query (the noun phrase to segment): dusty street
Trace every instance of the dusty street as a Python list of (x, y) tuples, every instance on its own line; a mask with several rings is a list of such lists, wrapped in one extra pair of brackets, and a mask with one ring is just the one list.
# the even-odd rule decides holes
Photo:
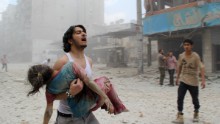
[[(153, 66), (149, 68), (145, 67), (145, 72), (141, 75), (136, 75), (137, 68), (109, 68), (104, 65), (94, 65), (94, 77), (104, 75), (110, 78), (117, 91), (119, 96), (126, 106), (131, 112), (122, 113), (118, 115), (111, 115), (107, 114), (104, 110), (99, 109), (94, 112), (101, 124), (171, 124), (171, 120), (175, 119), (176, 112), (177, 86), (174, 87), (166, 86), (168, 83), (168, 75), (166, 75), (165, 86), (158, 86), (159, 76), (156, 66)], [(1, 100), (0, 105), (1, 116), (0, 117), (0, 124), (41, 124), (46, 103), (44, 95), (44, 89), (41, 90), (41, 92), (33, 96), (27, 97), (27, 92), (30, 88), (26, 81), (26, 77), (27, 69), (30, 64), (9, 64), (9, 72), (4, 72), (0, 71), (0, 88), (1, 86), (0, 96)], [(214, 78), (207, 80), (207, 85), (206, 89), (200, 90), (200, 101), (201, 105), (200, 114), (200, 121), (198, 124), (220, 124), (220, 79), (216, 76), (212, 77)], [(184, 110), (185, 124), (191, 124), (193, 115), (193, 107), (189, 93), (188, 92), (185, 98)], [(52, 124), (54, 123), (56, 115), (56, 109), (58, 104), (57, 100), (55, 103), (53, 116), (50, 122)]]

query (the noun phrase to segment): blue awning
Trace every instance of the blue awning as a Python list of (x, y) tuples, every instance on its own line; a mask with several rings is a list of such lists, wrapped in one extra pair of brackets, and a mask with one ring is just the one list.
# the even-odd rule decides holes
[(206, 3), (203, 5), (183, 9), (174, 11), (145, 17), (143, 20), (143, 34), (146, 35), (150, 35), (158, 33), (167, 32), (177, 31), (179, 30), (195, 28), (202, 27), (209, 27), (217, 25), (220, 25), (220, 2), (216, 2), (212, 3)]

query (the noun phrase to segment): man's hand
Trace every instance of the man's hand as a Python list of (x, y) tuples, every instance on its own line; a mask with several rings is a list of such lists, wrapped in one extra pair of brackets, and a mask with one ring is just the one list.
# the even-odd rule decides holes
[[(83, 88), (83, 83), (80, 79), (76, 79), (72, 81), (70, 85), (69, 93), (73, 96), (74, 96), (80, 92)], [(56, 100), (62, 100), (67, 99), (67, 97), (66, 93), (59, 93), (61, 94), (57, 94), (55, 97)]]
[(179, 83), (179, 78), (177, 76), (176, 80), (176, 84), (178, 87)]
[(207, 86), (206, 85), (205, 81), (202, 81), (201, 86), (202, 90), (203, 89)]
[(78, 78), (79, 79), (76, 79), (71, 82), (69, 91), (72, 96), (74, 96), (80, 92), (83, 88), (83, 84), (84, 85), (82, 81)]

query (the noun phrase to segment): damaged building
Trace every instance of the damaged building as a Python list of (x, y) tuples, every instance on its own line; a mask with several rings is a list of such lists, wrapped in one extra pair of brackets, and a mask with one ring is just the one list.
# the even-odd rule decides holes
[(219, 51), (220, 47), (220, 13), (220, 0), (145, 0), (145, 4), (146, 14), (143, 20), (143, 34), (148, 37), (150, 41), (154, 40), (158, 40), (158, 49), (162, 48), (166, 52), (173, 51), (176, 58), (183, 50), (182, 45), (182, 41), (187, 38), (194, 40), (194, 50), (200, 55), (202, 60), (204, 63), (206, 68), (206, 72), (216, 72), (220, 71), (220, 56), (218, 56)]

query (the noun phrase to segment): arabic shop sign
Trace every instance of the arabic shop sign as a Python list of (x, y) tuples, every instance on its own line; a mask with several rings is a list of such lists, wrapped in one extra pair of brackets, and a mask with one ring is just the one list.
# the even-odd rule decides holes
[(143, 31), (145, 35), (149, 35), (157, 33), (174, 31), (199, 27), (207, 26), (207, 27), (211, 26), (220, 25), (220, 2), (215, 2), (217, 3), (208, 3), (201, 6), (191, 7), (193, 8), (188, 8), (171, 12), (164, 13), (156, 15), (145, 17), (143, 20), (144, 28), (143, 26)]

